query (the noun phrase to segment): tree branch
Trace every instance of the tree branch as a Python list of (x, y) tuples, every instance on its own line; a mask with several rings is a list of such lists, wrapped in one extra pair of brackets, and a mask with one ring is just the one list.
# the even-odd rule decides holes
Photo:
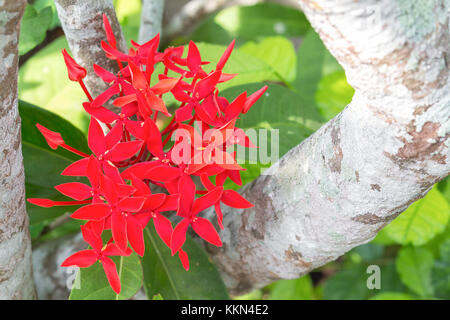
[(141, 23), (139, 31), (139, 43), (144, 43), (148, 41), (153, 38), (156, 34), (161, 33), (162, 29), (162, 23), (164, 7), (164, 0), (143, 0), (142, 2)]
[(18, 1), (0, 1), (0, 137), (0, 179), (1, 183), (0, 196), (0, 300), (13, 299), (31, 299), (35, 298), (34, 283), (32, 277), (31, 252), (31, 245), (28, 227), (28, 218), (25, 203), (24, 171), (22, 159), (21, 130), (21, 122), (18, 110), (17, 83), (18, 69), (18, 44), (20, 25), (26, 2), (17, 0)]
[(111, 0), (55, 0), (56, 9), (72, 53), (76, 61), (87, 70), (86, 86), (94, 97), (98, 95), (107, 89), (108, 85), (101, 80), (93, 71), (93, 63), (98, 64), (108, 70), (113, 71), (119, 71), (116, 62), (106, 57), (100, 45), (101, 40), (106, 40), (106, 35), (103, 26), (102, 14), (106, 13), (117, 40), (117, 48), (125, 53), (127, 50), (126, 42), (116, 16), (114, 7)]
[(449, 49), (449, 9), (446, 0), (427, 1), (427, 8), (416, 7), (414, 2), (386, 1), (305, 1), (299, 1), (306, 15), (328, 48), (343, 66), (349, 82), (356, 90), (353, 100), (346, 109), (301, 144), (290, 151), (269, 172), (241, 190), (245, 197), (256, 206), (244, 211), (224, 208), (224, 230), (221, 234), (224, 244), (222, 248), (208, 247), (213, 259), (224, 273), (228, 288), (237, 295), (279, 279), (296, 278), (340, 256), (352, 248), (372, 240), (377, 232), (396, 217), (412, 203), (426, 194), (434, 184), (449, 174), (450, 98), (450, 83), (448, 73)]

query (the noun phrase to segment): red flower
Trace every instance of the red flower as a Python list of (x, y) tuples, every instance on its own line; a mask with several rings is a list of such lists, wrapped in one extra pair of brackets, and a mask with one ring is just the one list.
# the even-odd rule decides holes
[[(234, 40), (226, 49), (214, 69), (208, 73), (202, 67), (210, 62), (203, 60), (196, 44), (191, 41), (188, 46), (187, 56), (183, 58), (184, 47), (172, 47), (158, 53), (159, 34), (145, 44), (132, 43), (133, 47), (126, 54), (120, 51), (108, 19), (103, 14), (103, 22), (107, 41), (102, 41), (101, 45), (107, 57), (117, 62), (120, 71), (114, 74), (94, 63), (94, 71), (109, 87), (93, 99), (83, 83), (87, 71), (63, 50), (63, 56), (66, 63), (70, 80), (79, 82), (89, 101), (83, 103), (84, 110), (91, 116), (88, 134), (88, 145), (93, 154), (86, 154), (66, 144), (62, 134), (36, 124), (51, 149), (63, 148), (82, 157), (63, 170), (62, 175), (86, 177), (90, 184), (77, 181), (60, 184), (54, 187), (68, 200), (56, 201), (50, 199), (30, 198), (29, 202), (42, 207), (65, 206), (79, 206), (70, 217), (86, 221), (81, 230), (84, 239), (91, 248), (77, 252), (65, 260), (61, 266), (89, 267), (97, 261), (101, 263), (111, 286), (116, 293), (120, 292), (120, 281), (114, 262), (109, 256), (129, 256), (132, 251), (141, 256), (145, 254), (144, 230), (152, 221), (157, 234), (171, 250), (172, 255), (177, 254), (184, 269), (189, 270), (189, 254), (182, 249), (189, 226), (204, 240), (217, 246), (222, 246), (221, 238), (212, 223), (198, 214), (204, 210), (215, 206), (219, 227), (223, 229), (221, 203), (236, 208), (247, 208), (254, 206), (235, 191), (224, 189), (226, 178), (242, 186), (240, 172), (244, 169), (236, 162), (236, 154), (227, 151), (227, 147), (237, 144), (248, 148), (255, 147), (243, 130), (236, 126), (237, 119), (251, 107), (263, 94), (267, 86), (248, 96), (245, 92), (237, 96), (231, 103), (219, 94), (218, 84), (231, 80), (235, 75), (222, 72), (235, 46)], [(164, 102), (169, 93), (178, 102), (173, 117)], [(199, 191), (191, 178), (198, 175), (205, 189)], [(169, 215), (174, 213), (181, 219), (173, 228)], [(121, 109), (117, 114), (103, 106), (112, 104)], [(167, 125), (157, 117), (161, 113), (170, 118)], [(163, 74), (155, 75), (158, 65), (163, 67)], [(111, 236), (103, 241), (106, 236), (105, 230), (111, 230)], [(152, 193), (153, 187), (158, 187), (162, 192)], [(215, 176), (215, 185), (210, 181)], [(175, 143), (169, 143), (172, 137)]]
[(61, 265), (62, 267), (76, 266), (82, 268), (89, 267), (99, 260), (102, 265), (108, 280), (113, 290), (118, 294), (120, 293), (121, 289), (120, 281), (114, 261), (109, 256), (127, 256), (131, 254), (130, 249), (125, 252), (118, 249), (118, 247), (113, 243), (109, 243), (104, 247), (100, 237), (92, 230), (84, 226), (81, 226), (81, 230), (84, 240), (93, 248), (80, 251), (68, 257)]

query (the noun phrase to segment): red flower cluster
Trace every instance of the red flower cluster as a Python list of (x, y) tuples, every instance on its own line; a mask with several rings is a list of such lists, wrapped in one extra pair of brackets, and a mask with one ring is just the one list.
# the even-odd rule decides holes
[[(120, 52), (116, 47), (116, 40), (107, 19), (104, 14), (104, 24), (107, 40), (100, 43), (107, 57), (117, 61), (120, 70), (116, 75), (94, 64), (94, 72), (110, 86), (93, 100), (83, 82), (87, 71), (80, 66), (63, 50), (70, 80), (79, 82), (90, 101), (82, 104), (91, 117), (88, 136), (88, 144), (93, 154), (86, 154), (66, 145), (60, 133), (54, 132), (38, 124), (38, 128), (52, 149), (62, 147), (83, 157), (63, 170), (62, 175), (87, 177), (90, 185), (78, 182), (65, 183), (55, 187), (59, 192), (75, 201), (53, 201), (49, 199), (27, 199), (33, 204), (44, 207), (71, 205), (82, 205), (70, 217), (87, 221), (81, 228), (83, 238), (93, 248), (75, 253), (64, 261), (62, 266), (89, 267), (97, 261), (101, 263), (111, 286), (116, 293), (120, 293), (120, 282), (114, 262), (108, 256), (128, 256), (134, 251), (141, 257), (144, 253), (143, 230), (152, 219), (157, 233), (165, 244), (171, 249), (172, 255), (178, 254), (184, 269), (189, 270), (188, 254), (182, 249), (189, 226), (204, 240), (217, 246), (222, 246), (221, 240), (212, 223), (198, 214), (205, 209), (214, 206), (219, 226), (223, 229), (220, 203), (236, 208), (248, 208), (253, 206), (235, 191), (224, 189), (224, 183), (227, 178), (241, 186), (240, 171), (244, 169), (235, 161), (235, 153), (227, 153), (227, 147), (237, 144), (246, 147), (254, 147), (242, 129), (235, 128), (235, 122), (241, 113), (245, 113), (267, 88), (263, 88), (249, 96), (244, 92), (231, 102), (220, 96), (217, 88), (218, 84), (232, 79), (235, 75), (221, 72), (234, 47), (234, 40), (228, 47), (213, 70), (207, 74), (202, 68), (207, 62), (202, 60), (197, 46), (190, 41), (187, 56), (183, 58), (183, 47), (168, 48), (163, 52), (158, 52), (159, 35), (142, 45), (133, 42), (128, 54)], [(173, 116), (167, 108), (162, 97), (170, 92), (180, 104)], [(118, 115), (103, 106), (110, 101), (121, 110)], [(176, 213), (178, 223), (173, 229), (172, 222), (165, 216), (170, 212)], [(160, 131), (161, 114), (173, 119)], [(104, 244), (102, 238), (104, 230), (111, 230), (112, 237)], [(161, 64), (165, 71), (155, 76), (154, 70)], [(153, 194), (150, 185), (164, 191)], [(200, 188), (193, 182), (198, 179), (204, 187)], [(177, 77), (168, 77), (169, 71)], [(209, 179), (215, 175), (215, 184)]]

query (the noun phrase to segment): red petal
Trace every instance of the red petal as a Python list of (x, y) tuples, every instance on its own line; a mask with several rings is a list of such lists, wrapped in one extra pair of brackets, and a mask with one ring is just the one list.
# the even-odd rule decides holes
[(118, 205), (121, 210), (125, 212), (137, 212), (141, 209), (147, 199), (144, 197), (128, 197), (121, 200), (120, 199), (119, 205)]
[(106, 144), (104, 134), (102, 128), (98, 122), (95, 118), (91, 117), (89, 128), (88, 137), (88, 142), (89, 148), (95, 153), (93, 154), (99, 155), (103, 154), (106, 150)]
[(162, 157), (163, 155), (163, 148), (161, 134), (158, 128), (154, 122), (149, 118), (145, 121), (145, 130), (146, 142), (148, 150), (155, 156), (158, 157)]
[(84, 78), (87, 74), (86, 69), (77, 64), (73, 58), (67, 53), (66, 49), (63, 49), (62, 52), (64, 59), (68, 72), (68, 76), (71, 81), (78, 81)]
[(113, 81), (117, 79), (117, 77), (112, 73), (106, 70), (100, 66), (96, 64), (93, 64), (93, 68), (95, 73), (104, 81), (108, 83), (110, 83)]
[(221, 187), (215, 187), (214, 189), (209, 192), (205, 195), (195, 200), (193, 207), (193, 213), (194, 215), (200, 212), (213, 205), (219, 201), (221, 197), (223, 192), (223, 188)]
[(144, 89), (148, 88), (148, 84), (146, 78), (144, 74), (133, 62), (129, 61), (129, 66), (131, 74), (133, 86), (137, 89)]
[(107, 134), (105, 138), (107, 150), (109, 150), (115, 146), (121, 139), (123, 135), (123, 124), (120, 122), (118, 122)]
[(116, 294), (119, 294), (121, 290), (121, 286), (120, 281), (114, 261), (107, 257), (103, 257), (101, 261), (103, 267), (107, 278), (109, 283)]
[(196, 217), (192, 223), (191, 224), (191, 225), (194, 230), (201, 238), (210, 243), (216, 246), (222, 246), (222, 243), (220, 237), (210, 221), (204, 218), (198, 217)]
[(166, 93), (173, 89), (180, 79), (181, 78), (169, 78), (167, 79), (163, 79), (161, 80), (152, 87), (151, 88), (152, 91), (157, 95)]
[(187, 253), (181, 249), (178, 251), (178, 255), (180, 260), (182, 264), (184, 269), (187, 271), (189, 270), (189, 261)]
[(143, 141), (138, 140), (134, 140), (134, 141), (125, 142), (116, 144), (106, 155), (107, 158), (112, 161), (122, 161), (130, 158), (134, 155), (139, 151), (143, 144)]
[(227, 205), (234, 208), (241, 208), (241, 209), (254, 207), (254, 205), (248, 201), (237, 192), (233, 190), (225, 190), (223, 193), (222, 198), (222, 202)]
[(159, 236), (168, 247), (170, 247), (171, 238), (173, 230), (172, 225), (169, 219), (164, 216), (160, 214), (157, 214), (155, 218), (153, 220), (155, 228), (156, 231)]
[[(115, 83), (95, 98), (92, 102), (91, 107), (94, 109), (99, 107), (106, 103), (111, 97), (120, 92), (120, 89), (119, 84)], [(99, 119), (103, 122), (108, 123), (113, 122), (111, 121), (106, 121)]]
[(89, 158), (83, 158), (73, 163), (64, 169), (61, 175), (68, 176), (86, 176), (86, 172)]
[(187, 217), (190, 216), (193, 203), (195, 197), (196, 187), (194, 183), (190, 177), (184, 174), (179, 180), (178, 185), (180, 196), (180, 204), (179, 209), (177, 214), (183, 217)]
[(227, 48), (221, 57), (218, 63), (217, 64), (216, 70), (222, 70), (227, 61), (229, 57), (230, 56), (235, 44), (235, 40), (233, 40)]
[(190, 41), (189, 43), (187, 59), (187, 65), (190, 71), (195, 72), (198, 70), (202, 63), (200, 53), (197, 47), (193, 41)]
[(156, 181), (163, 182), (168, 182), (175, 179), (179, 177), (182, 173), (181, 169), (176, 167), (171, 167), (163, 165), (151, 169), (145, 173), (144, 178)]
[(100, 203), (96, 203), (98, 204), (93, 204), (84, 206), (76, 210), (71, 216), (71, 217), (75, 219), (86, 220), (96, 220), (96, 221), (104, 219), (109, 216), (111, 212), (110, 207), (106, 204)]
[(228, 121), (234, 119), (239, 116), (243, 109), (247, 98), (247, 94), (248, 93), (244, 92), (237, 97), (227, 106), (225, 110), (226, 116), (226, 121)]
[(132, 216), (130, 216), (127, 220), (127, 237), (130, 244), (133, 249), (138, 255), (142, 257), (144, 255), (145, 247), (143, 235), (143, 229), (141, 224)]
[(173, 231), (170, 244), (172, 255), (179, 251), (180, 248), (182, 247), (186, 240), (186, 233), (189, 226), (189, 220), (187, 219), (183, 219), (182, 221), (177, 224)]
[(251, 107), (264, 93), (267, 90), (268, 86), (265, 86), (263, 87), (248, 97), (243, 109), (242, 113), (247, 113)]
[(92, 229), (87, 225), (83, 226), (80, 226), (83, 238), (96, 252), (100, 252), (103, 246), (103, 244), (102, 240), (100, 236), (101, 232), (97, 233), (96, 232), (92, 227)]
[(115, 213), (111, 215), (111, 219), (112, 235), (114, 240), (116, 244), (119, 249), (125, 252), (128, 244), (127, 237), (127, 221), (123, 214), (120, 212), (115, 212)]
[(66, 183), (55, 186), (56, 187), (54, 188), (63, 194), (76, 200), (84, 200), (91, 197), (92, 193), (91, 194), (92, 189), (91, 187), (85, 184), (77, 182), (68, 182), (70, 183)]
[(136, 94), (132, 94), (120, 97), (119, 97), (114, 100), (113, 104), (118, 107), (122, 107), (136, 101)]
[(179, 205), (180, 197), (180, 195), (176, 194), (172, 194), (174, 195), (167, 195), (163, 204), (159, 207), (158, 206), (158, 211), (173, 211), (177, 209)]
[(121, 176), (125, 179), (131, 179), (132, 175), (134, 175), (140, 179), (144, 179), (144, 177), (145, 173), (156, 166), (160, 166), (160, 162), (156, 161), (147, 161), (149, 162), (144, 162), (135, 164), (125, 170), (121, 173)]
[(52, 131), (37, 123), (36, 126), (41, 133), (44, 137), (47, 143), (52, 149), (56, 149), (61, 145), (65, 143), (60, 133)]
[(66, 259), (65, 259), (61, 265), (62, 267), (77, 266), (81, 268), (85, 268), (90, 266), (95, 263), (98, 259), (98, 257), (97, 253), (93, 250), (88, 249), (90, 250), (82, 250), (73, 254)]
[(132, 251), (130, 248), (126, 248), (128, 249), (124, 252), (118, 248), (116, 244), (114, 243), (109, 243), (102, 252), (103, 255), (108, 256), (127, 256), (131, 255)]
[(162, 193), (157, 193), (159, 194), (147, 195), (144, 207), (143, 208), (143, 209), (148, 210), (154, 210), (160, 207), (161, 205), (165, 200), (167, 196), (166, 195)]
[(223, 214), (220, 206), (220, 202), (219, 202), (215, 204), (215, 209), (217, 216), (217, 218), (219, 226), (222, 230), (224, 229), (223, 222)]
[(106, 14), (103, 14), (103, 23), (107, 38), (108, 42), (111, 46), (115, 48), (116, 46), (116, 40), (114, 34), (107, 17)]

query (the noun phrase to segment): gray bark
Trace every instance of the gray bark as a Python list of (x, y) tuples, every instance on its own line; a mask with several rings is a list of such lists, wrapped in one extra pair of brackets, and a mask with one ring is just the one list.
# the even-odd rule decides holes
[(0, 299), (31, 299), (35, 298), (34, 284), (32, 276), (31, 251), (31, 246), (25, 200), (24, 172), (21, 147), (21, 122), (18, 110), (17, 81), (18, 69), (18, 44), (20, 25), (25, 6), (25, 1), (12, 1), (0, 0), (0, 147), (0, 278)]
[(165, 0), (143, 0), (142, 4), (141, 23), (139, 31), (139, 43), (143, 43), (148, 41), (162, 31), (162, 21), (163, 17), (164, 7)]
[(117, 19), (114, 7), (111, 0), (55, 0), (55, 3), (60, 21), (67, 39), (74, 58), (77, 62), (87, 70), (86, 85), (89, 91), (94, 98), (108, 88), (108, 85), (101, 80), (93, 71), (93, 64), (95, 63), (112, 72), (118, 72), (118, 67), (116, 61), (108, 59), (105, 55), (100, 44), (102, 39), (106, 41), (106, 35), (103, 26), (102, 14), (106, 13), (117, 40), (117, 48), (123, 52), (127, 52), (127, 46), (121, 29)]

